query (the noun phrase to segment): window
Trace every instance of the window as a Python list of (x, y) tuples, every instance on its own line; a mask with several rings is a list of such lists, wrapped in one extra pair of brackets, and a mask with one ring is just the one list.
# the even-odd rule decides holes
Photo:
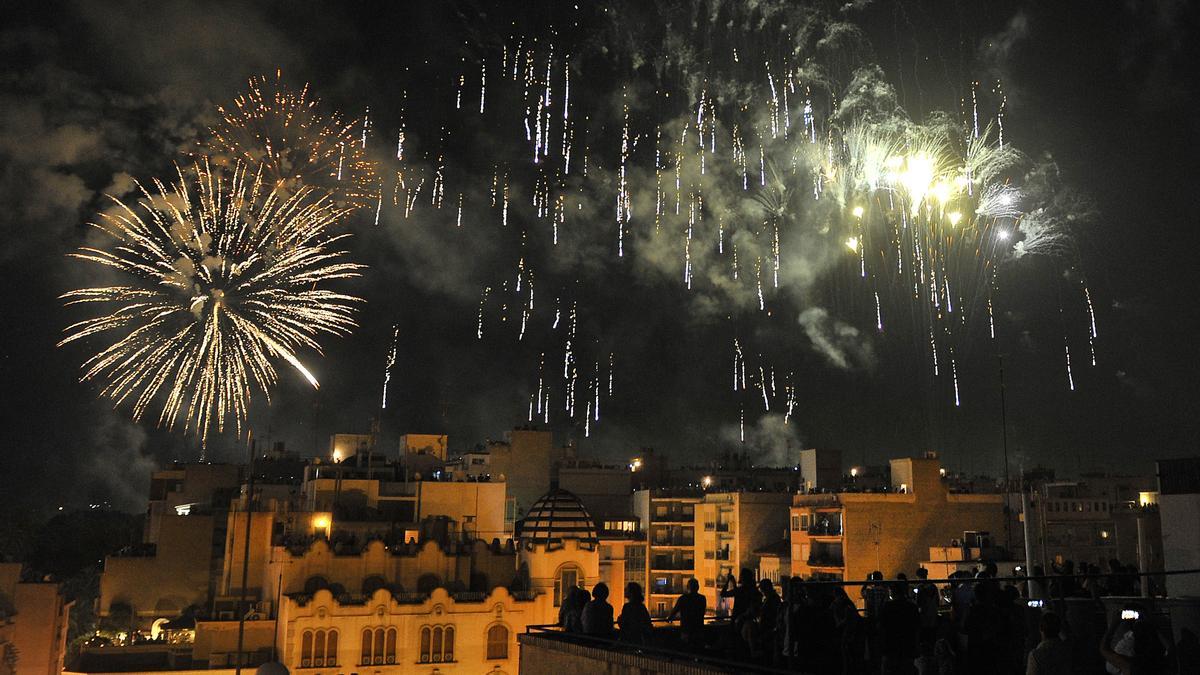
[(307, 630), (302, 633), (300, 667), (305, 668), (316, 667), (337, 666), (338, 633), (336, 630), (329, 630), (319, 629), (315, 631)]
[(503, 624), (496, 624), (489, 628), (487, 634), (487, 659), (508, 659), (509, 631)]
[(363, 629), (360, 661), (360, 665), (391, 665), (396, 663), (396, 652), (397, 632), (395, 628), (381, 628), (369, 629)]
[(431, 663), (452, 662), (454, 658), (454, 626), (422, 626), (420, 634), (420, 653), (419, 657), (421, 663)]
[(555, 607), (560, 607), (564, 596), (572, 587), (581, 587), (582, 580), (579, 568), (572, 565), (565, 565), (560, 569), (555, 581), (553, 595), (553, 603)]
[(800, 531), (800, 517), (797, 515), (791, 515), (791, 527), (792, 531)]
[(810, 514), (802, 514), (800, 517), (800, 529), (808, 529), (810, 522)]

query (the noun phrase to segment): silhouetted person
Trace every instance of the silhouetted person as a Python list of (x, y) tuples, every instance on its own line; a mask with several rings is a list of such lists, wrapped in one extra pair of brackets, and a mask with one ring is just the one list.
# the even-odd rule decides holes
[(920, 617), (921, 639), (922, 644), (932, 644), (936, 637), (940, 599), (940, 594), (936, 585), (928, 581), (928, 570), (922, 567), (917, 569), (918, 582), (916, 588), (915, 598)]
[(583, 633), (582, 620), (582, 613), (585, 607), (590, 600), (590, 594), (584, 589), (573, 586), (565, 592), (566, 594), (561, 603), (558, 618), (558, 622), (565, 632)]
[(620, 637), (622, 641), (643, 645), (649, 644), (652, 637), (652, 622), (644, 603), (644, 595), (642, 587), (637, 582), (629, 582), (625, 589), (626, 602), (618, 619), (620, 630)]
[(1026, 675), (1054, 675), (1071, 672), (1071, 650), (1061, 636), (1061, 618), (1056, 614), (1049, 612), (1042, 614), (1039, 623), (1039, 633), (1041, 637), (1041, 641), (1028, 655), (1026, 667)]
[(859, 614), (857, 608), (843, 589), (839, 587), (830, 606), (834, 629), (838, 639), (840, 672), (844, 675), (855, 675), (866, 672), (866, 622)]
[(748, 648), (753, 650), (755, 639), (755, 623), (762, 601), (762, 597), (755, 584), (753, 572), (748, 568), (742, 568), (739, 577), (736, 587), (729, 587), (733, 579), (727, 578), (725, 587), (721, 592), (721, 597), (732, 597), (734, 601), (731, 617), (735, 634), (744, 644)]
[(991, 584), (977, 583), (974, 590), (974, 599), (968, 611), (964, 624), (964, 632), (966, 636), (966, 672), (983, 674), (1000, 673), (1003, 668), (1003, 656), (1008, 644), (1009, 633), (1006, 618), (998, 607), (998, 599)]
[(1045, 577), (1045, 569), (1041, 566), (1035, 565), (1032, 569), (1031, 576), (1027, 581), (1027, 592), (1026, 597), (1030, 599), (1046, 599), (1046, 580), (1043, 578), (1032, 578), (1035, 577)]
[(595, 585), (592, 592), (592, 600), (585, 605), (581, 617), (581, 622), (584, 634), (611, 639), (613, 632), (613, 608), (607, 601), (609, 590), (605, 583), (601, 582)]
[(769, 579), (760, 579), (758, 587), (763, 599), (758, 618), (758, 632), (762, 652), (769, 656), (775, 654), (777, 647), (776, 641), (777, 637), (776, 627), (781, 607), (782, 601)]
[(881, 571), (874, 571), (868, 575), (868, 580), (873, 583), (864, 584), (860, 592), (864, 602), (864, 609), (866, 616), (869, 620), (876, 619), (883, 606), (888, 600), (890, 596), (888, 589), (882, 582), (884, 577)]
[(1124, 569), (1120, 562), (1116, 559), (1109, 559), (1108, 564), (1110, 574), (1107, 580), (1109, 594), (1119, 596), (1133, 596), (1132, 590), (1133, 586), (1132, 579), (1124, 574)]
[(1191, 673), (1200, 672), (1200, 639), (1194, 631), (1189, 628), (1181, 628), (1180, 635), (1176, 645), (1176, 652), (1178, 663), (1178, 673)]
[[(1165, 650), (1157, 632), (1149, 618), (1140, 618), (1132, 621), (1120, 619), (1119, 614), (1110, 624), (1100, 644), (1100, 653), (1106, 662), (1106, 670), (1117, 675), (1148, 675), (1166, 672)], [(1117, 645), (1113, 646), (1113, 638), (1123, 629), (1129, 630)]]
[(880, 626), (882, 633), (882, 668), (885, 675), (911, 673), (917, 652), (921, 614), (909, 596), (907, 580), (900, 580), (894, 583), (891, 599), (884, 603), (880, 613)]
[(678, 597), (673, 609), (667, 617), (669, 621), (679, 618), (681, 637), (684, 642), (693, 646), (700, 644), (701, 640), (706, 609), (706, 597), (698, 593), (699, 583), (694, 577), (687, 582), (687, 592)]

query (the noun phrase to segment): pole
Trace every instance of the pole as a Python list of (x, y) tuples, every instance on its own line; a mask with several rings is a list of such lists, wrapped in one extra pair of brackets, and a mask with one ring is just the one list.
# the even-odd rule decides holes
[[(1024, 487), (1022, 487), (1021, 496), (1022, 507), (1023, 531), (1025, 543), (1025, 562), (1026, 568), (1025, 572), (1027, 576), (1032, 576), (1032, 571), (1034, 558), (1033, 553), (1033, 540), (1031, 535), (1030, 522), (1030, 501)], [(1035, 595), (1033, 582), (1031, 579), (1027, 584), (1027, 591), (1029, 599), (1041, 599), (1040, 581)]]
[(1004, 463), (1005, 528), (1006, 550), (1012, 552), (1012, 538), (1010, 498), (1011, 483), (1009, 472), (1009, 459), (1007, 437), (1006, 402), (1006, 392), (1002, 354), (997, 350), (997, 356), (999, 368), (1002, 435), (1002, 443)]
[[(1136, 519), (1137, 531), (1137, 552), (1139, 572), (1145, 573), (1149, 573), (1149, 553), (1147, 545), (1144, 514), (1139, 514)], [(1146, 576), (1142, 578), (1141, 589), (1141, 597), (1146, 598), (1151, 597), (1151, 576)]]
[(250, 456), (248, 468), (249, 478), (246, 505), (246, 530), (244, 541), (241, 587), (237, 606), (238, 618), (238, 632), (235, 674), (240, 675), (242, 670), (246, 609), (248, 572), (252, 518), (254, 509), (254, 458), (255, 452), (252, 430), (249, 434), (249, 451)]

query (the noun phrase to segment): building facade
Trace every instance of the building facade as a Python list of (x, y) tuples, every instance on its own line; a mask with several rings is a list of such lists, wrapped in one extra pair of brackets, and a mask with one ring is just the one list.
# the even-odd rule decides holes
[(911, 576), (927, 557), (930, 547), (961, 539), (967, 531), (1002, 531), (1005, 518), (1002, 495), (950, 494), (943, 482), (938, 460), (933, 458), (916, 459), (896, 459), (891, 461), (891, 490), (887, 492), (795, 495), (791, 511), (791, 574), (800, 576), (844, 580), (859, 580), (878, 569), (889, 579), (902, 572)]

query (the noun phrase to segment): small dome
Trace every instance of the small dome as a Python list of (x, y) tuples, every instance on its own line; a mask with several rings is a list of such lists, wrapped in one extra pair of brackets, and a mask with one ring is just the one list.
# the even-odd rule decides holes
[(277, 662), (268, 662), (259, 666), (255, 671), (256, 675), (289, 675), (289, 671), (287, 667), (281, 663)]
[(575, 495), (566, 490), (556, 489), (545, 495), (534, 503), (516, 529), (516, 538), (527, 544), (537, 543), (560, 544), (563, 540), (570, 539), (593, 543), (598, 539), (594, 521)]

